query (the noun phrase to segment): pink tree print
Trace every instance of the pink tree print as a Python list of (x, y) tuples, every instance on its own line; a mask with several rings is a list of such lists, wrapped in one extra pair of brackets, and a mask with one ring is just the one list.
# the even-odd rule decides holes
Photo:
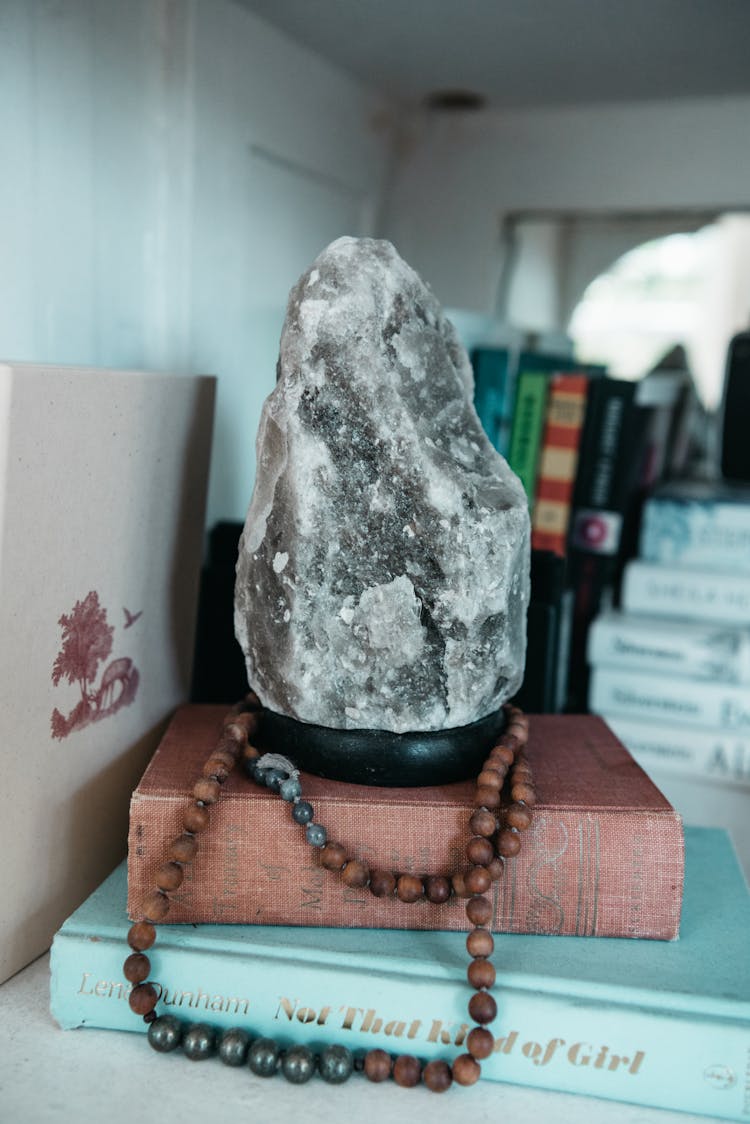
[(112, 649), (114, 629), (107, 624), (106, 609), (101, 608), (97, 591), (90, 591), (83, 602), (77, 601), (71, 613), (62, 615), (59, 619), (63, 634), (63, 644), (53, 665), (52, 682), (56, 687), (63, 677), (71, 683), (78, 681), (83, 702), (89, 701), (89, 684), (95, 679), (99, 663), (108, 657)]
[(100, 605), (98, 593), (91, 590), (83, 601), (77, 601), (69, 614), (63, 614), (58, 622), (62, 630), (62, 646), (53, 664), (52, 681), (56, 687), (63, 679), (79, 686), (81, 698), (67, 718), (55, 707), (51, 720), (53, 737), (61, 739), (73, 731), (114, 713), (123, 706), (132, 702), (136, 694), (139, 680), (138, 671), (129, 658), (116, 659), (107, 666), (98, 689), (93, 686), (99, 665), (112, 651), (114, 628), (108, 624), (106, 610)]

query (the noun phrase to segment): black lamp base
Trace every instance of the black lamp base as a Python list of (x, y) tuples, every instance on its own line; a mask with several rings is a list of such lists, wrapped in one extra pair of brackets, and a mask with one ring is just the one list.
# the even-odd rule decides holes
[(344, 730), (305, 723), (267, 710), (263, 711), (257, 738), (258, 748), (290, 757), (301, 770), (329, 779), (365, 785), (389, 787), (417, 787), (457, 782), (476, 776), (490, 749), (505, 728), (507, 715), (502, 708), (467, 726), (437, 731), (396, 733), (380, 730), (360, 729)]

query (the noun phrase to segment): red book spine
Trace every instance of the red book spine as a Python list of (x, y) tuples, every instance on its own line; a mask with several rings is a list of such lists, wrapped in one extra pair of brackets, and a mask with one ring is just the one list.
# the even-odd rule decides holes
[(589, 382), (589, 375), (559, 374), (552, 377), (544, 430), (542, 450), (532, 520), (532, 548), (539, 550), (550, 550), (561, 556), (565, 556), (580, 442), (585, 413)]
[[(592, 716), (540, 716), (533, 718), (528, 752), (542, 799), (518, 857), (508, 862), (503, 878), (492, 886), (495, 931), (672, 939), (677, 935), (682, 891), (683, 853), (681, 820), (601, 720)], [(366, 890), (347, 889), (338, 877), (321, 867), (301, 828), (291, 820), (289, 804), (235, 773), (227, 782), (180, 890), (171, 895), (170, 923), (212, 922), (421, 929), (467, 929), (463, 903), (456, 898), (441, 906), (375, 898)], [(471, 783), (419, 789), (380, 789), (338, 783), (303, 775), (303, 792), (331, 838), (343, 843), (351, 857), (400, 873), (449, 873), (462, 869), (474, 788)], [(131, 802), (128, 869), (130, 915), (136, 915), (142, 897), (153, 888), (156, 870), (164, 860), (169, 843), (181, 830), (181, 817), (193, 783), (220, 727), (224, 708), (190, 706), (179, 711)]]

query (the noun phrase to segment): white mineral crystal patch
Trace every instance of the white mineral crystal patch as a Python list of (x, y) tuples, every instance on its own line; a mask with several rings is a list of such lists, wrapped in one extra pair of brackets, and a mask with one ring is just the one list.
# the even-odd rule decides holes
[(249, 683), (270, 710), (328, 727), (428, 730), (462, 726), (495, 710), (519, 688), (523, 673), (529, 580), (529, 519), (523, 487), (484, 435), (472, 404), (473, 381), (469, 361), (432, 293), (387, 242), (342, 238), (324, 250), (291, 292), (281, 341), (278, 384), (265, 403), (258, 434), (256, 482), (240, 547), (235, 598), (235, 628), (246, 658)]
[(345, 605), (340, 610), (339, 615), (346, 625), (350, 625), (354, 617), (354, 609), (349, 605)]

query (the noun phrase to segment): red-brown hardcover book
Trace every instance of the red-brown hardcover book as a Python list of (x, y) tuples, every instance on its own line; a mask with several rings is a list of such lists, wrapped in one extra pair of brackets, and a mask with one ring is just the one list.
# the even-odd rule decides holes
[[(602, 720), (594, 716), (532, 715), (527, 753), (533, 765), (540, 800), (519, 856), (507, 863), (504, 876), (492, 888), (495, 931), (671, 939), (677, 937), (682, 897), (684, 851), (681, 819)], [(303, 829), (292, 821), (289, 805), (236, 770), (226, 783), (180, 890), (171, 895), (170, 923), (211, 922), (449, 930), (469, 928), (460, 898), (441, 906), (375, 898), (366, 890), (347, 889), (337, 876), (320, 867)], [(447, 873), (462, 869), (473, 796), (472, 782), (415, 789), (366, 787), (302, 775), (303, 796), (313, 804), (315, 817), (352, 857), (398, 872)], [(142, 896), (153, 888), (156, 869), (164, 861), (168, 844), (181, 830), (181, 816), (193, 784), (221, 730), (225, 707), (189, 704), (177, 712), (131, 800), (128, 867), (128, 912), (137, 914)]]

